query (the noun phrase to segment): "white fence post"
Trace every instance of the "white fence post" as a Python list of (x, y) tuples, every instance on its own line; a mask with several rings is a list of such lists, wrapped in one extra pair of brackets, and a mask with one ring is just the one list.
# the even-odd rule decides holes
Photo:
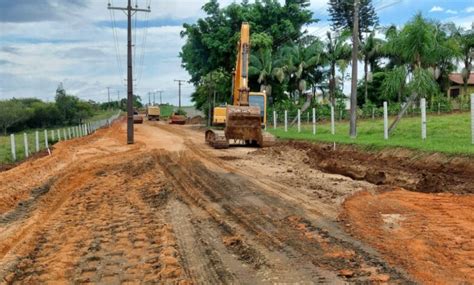
[(63, 134), (64, 140), (65, 140), (69, 139), (67, 137), (66, 129), (64, 128), (63, 128)]
[(276, 131), (277, 126), (277, 122), (276, 111), (273, 111), (273, 127)]
[(24, 133), (24, 144), (25, 158), (28, 158), (29, 156), (29, 149), (27, 133)]
[(385, 100), (383, 103), (384, 121), (384, 139), (387, 140), (388, 140), (388, 110), (387, 103)]
[(57, 129), (57, 133), (58, 141), (61, 141), (61, 134), (60, 129)]
[(424, 98), (422, 98), (420, 103), (421, 111), (422, 135), (422, 139), (425, 140), (426, 138), (426, 118), (426, 99)]
[(55, 134), (54, 130), (51, 130), (51, 137), (53, 143), (55, 140)]
[(302, 110), (298, 109), (297, 117), (298, 131), (299, 132), (301, 132), (301, 111)]
[(472, 94), (471, 95), (471, 124), (472, 140), (472, 144), (474, 144), (474, 93)]
[(39, 137), (39, 133), (37, 130), (35, 133), (35, 142), (36, 152), (39, 152), (40, 150)]
[(10, 135), (11, 145), (11, 149), (12, 157), (13, 161), (16, 161), (16, 150), (15, 139), (15, 135), (13, 134)]
[(289, 131), (288, 130), (288, 113), (286, 109), (284, 115), (285, 119), (284, 117), (285, 121), (285, 132)]
[(49, 147), (48, 140), (48, 134), (47, 130), (44, 130), (45, 145), (46, 149), (50, 148)]
[(314, 108), (312, 108), (312, 119), (313, 131), (313, 135), (317, 134), (316, 133), (316, 109)]
[(335, 122), (334, 107), (335, 106), (331, 105), (331, 132), (332, 135), (335, 135)]

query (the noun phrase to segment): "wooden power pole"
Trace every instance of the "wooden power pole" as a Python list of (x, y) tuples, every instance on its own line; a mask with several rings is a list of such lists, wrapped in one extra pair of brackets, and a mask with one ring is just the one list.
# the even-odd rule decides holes
[(175, 80), (173, 81), (178, 82), (179, 88), (179, 105), (178, 109), (181, 109), (181, 88), (182, 82), (186, 82), (186, 80)]
[(350, 137), (354, 139), (357, 135), (357, 93), (358, 61), (357, 56), (358, 52), (359, 40), (359, 0), (354, 0), (354, 15), (353, 36), (352, 34), (353, 39), (352, 60), (352, 77), (350, 105)]
[(127, 15), (128, 22), (127, 43), (127, 66), (128, 64), (127, 73), (127, 144), (134, 144), (133, 115), (133, 84), (132, 61), (132, 32), (131, 25), (132, 15), (138, 12), (151, 12), (150, 7), (146, 9), (139, 9), (137, 5), (132, 9), (131, 0), (128, 0), (128, 4), (126, 8), (120, 7), (112, 7), (110, 3), (108, 5), (108, 9), (125, 11)]

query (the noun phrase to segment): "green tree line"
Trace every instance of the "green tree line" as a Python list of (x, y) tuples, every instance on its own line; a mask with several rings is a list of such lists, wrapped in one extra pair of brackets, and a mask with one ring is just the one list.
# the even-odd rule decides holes
[(75, 96), (67, 94), (65, 89), (60, 85), (57, 89), (54, 102), (45, 102), (39, 99), (33, 98), (12, 99), (6, 100), (0, 100), (0, 129), (2, 133), (6, 135), (8, 131), (15, 132), (27, 129), (42, 128), (47, 128), (59, 126), (82, 124), (87, 119), (91, 117), (99, 111), (109, 109), (117, 106), (117, 102), (112, 102), (111, 104), (105, 103), (100, 104), (93, 101), (84, 101)]
[[(310, 10), (308, 0), (286, 0), (284, 4), (274, 0), (234, 3), (221, 8), (216, 0), (211, 0), (202, 7), (206, 15), (194, 24), (184, 24), (184, 30), (181, 35), (186, 40), (180, 54), (183, 67), (187, 70), (196, 89), (191, 98), (197, 107), (206, 112), (215, 96), (217, 103), (229, 103), (232, 73), (235, 63), (237, 43), (242, 22), (249, 22), (251, 29), (251, 52), (249, 73), (251, 90), (266, 90), (270, 105), (277, 109), (297, 107), (307, 108), (316, 104), (315, 94), (322, 94), (324, 102), (343, 108), (346, 97), (343, 93), (348, 67), (350, 63), (352, 45), (351, 41), (354, 0), (329, 0), (329, 12), (333, 27), (325, 35), (317, 36), (307, 32), (304, 27), (318, 21)], [(451, 83), (447, 76), (461, 65), (465, 92), (467, 89), (467, 81), (472, 70), (472, 52), (474, 48), (474, 30), (461, 28), (453, 23), (443, 23), (426, 18), (419, 12), (403, 26), (381, 26), (371, 0), (364, 0), (360, 2), (359, 18), (360, 46), (357, 57), (364, 67), (363, 79), (358, 82), (358, 104), (363, 110), (373, 106), (381, 106), (383, 101), (387, 101), (392, 105), (398, 105), (401, 112), (417, 99), (425, 97), (432, 108), (438, 104), (451, 105), (446, 95)], [(459, 100), (463, 104), (467, 103), (467, 91)]]

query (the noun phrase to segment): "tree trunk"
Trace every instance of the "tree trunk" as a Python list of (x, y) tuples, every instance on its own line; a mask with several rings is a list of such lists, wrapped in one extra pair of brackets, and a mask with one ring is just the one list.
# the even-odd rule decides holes
[(402, 108), (394, 121), (390, 126), (388, 130), (388, 133), (391, 134), (395, 129), (410, 106), (412, 105), (414, 101), (417, 97), (417, 95), (414, 91), (410, 97), (405, 106)]
[(364, 59), (364, 76), (365, 90), (365, 94), (364, 98), (365, 100), (365, 104), (367, 104), (368, 100), (368, 61), (366, 56)]
[(335, 63), (332, 63), (331, 66), (331, 72), (329, 85), (330, 93), (330, 101), (333, 106), (335, 105), (335, 86), (336, 88), (335, 79), (335, 75), (336, 71), (335, 67)]

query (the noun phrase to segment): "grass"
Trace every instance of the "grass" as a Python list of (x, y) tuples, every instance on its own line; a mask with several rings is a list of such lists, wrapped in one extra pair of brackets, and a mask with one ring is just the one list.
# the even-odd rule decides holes
[[(24, 144), (24, 140), (23, 133), (27, 133), (28, 139), (28, 148), (30, 153), (34, 153), (36, 151), (35, 140), (35, 132), (38, 131), (39, 133), (39, 142), (40, 150), (44, 150), (45, 146), (44, 129), (33, 129), (29, 130), (26, 130), (15, 134), (15, 140), (17, 156), (17, 162), (25, 158)], [(10, 133), (8, 136), (0, 135), (0, 164), (8, 163), (12, 162), (11, 146), (10, 139)], [(60, 132), (61, 138), (63, 138), (63, 129), (71, 126), (65, 126), (61, 127), (48, 128), (48, 140), (49, 146), (57, 142), (57, 131), (59, 128)], [(92, 117), (86, 120), (86, 122), (91, 122), (100, 120), (108, 118), (117, 113), (116, 109), (111, 111), (103, 111), (98, 113)], [(55, 139), (56, 140), (52, 141), (51, 130), (54, 130)]]
[(160, 106), (160, 117), (165, 118), (170, 117), (173, 112), (173, 108), (175, 108), (171, 105), (166, 105), (164, 104)]
[[(384, 140), (383, 135), (383, 119), (358, 121), (358, 135), (356, 139), (349, 138), (349, 121), (336, 122), (336, 135), (330, 134), (330, 123), (317, 123), (317, 135), (312, 134), (312, 124), (304, 124), (300, 133), (298, 133), (296, 125), (288, 128), (288, 132), (285, 132), (282, 124), (275, 130), (271, 127), (267, 128), (271, 133), (282, 139), (291, 139), (312, 141), (331, 142), (360, 145), (368, 149), (378, 149), (399, 147), (427, 152), (439, 152), (447, 154), (474, 156), (474, 146), (471, 142), (471, 128), (470, 113), (457, 113), (442, 116), (428, 114), (427, 119), (427, 140), (421, 140), (421, 119), (418, 117), (404, 118), (388, 140)], [(393, 121), (393, 118), (389, 118), (389, 123)]]

